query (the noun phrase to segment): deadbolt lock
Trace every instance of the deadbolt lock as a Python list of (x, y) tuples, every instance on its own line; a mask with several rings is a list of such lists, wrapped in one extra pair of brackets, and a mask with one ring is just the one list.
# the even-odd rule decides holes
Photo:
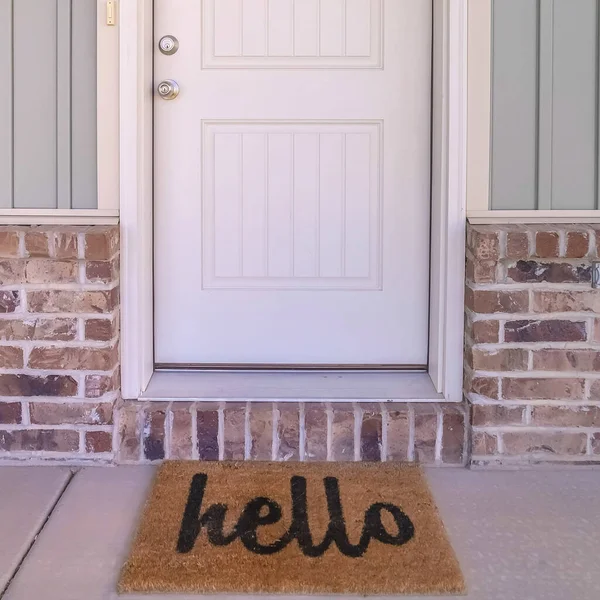
[(166, 35), (161, 38), (158, 45), (161, 52), (166, 55), (172, 55), (176, 53), (179, 47), (179, 42), (177, 38), (170, 35)]

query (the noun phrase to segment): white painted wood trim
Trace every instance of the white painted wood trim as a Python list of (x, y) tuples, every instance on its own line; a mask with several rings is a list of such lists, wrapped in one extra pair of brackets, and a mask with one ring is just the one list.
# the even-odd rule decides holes
[(0, 224), (5, 225), (38, 225), (42, 224), (61, 225), (107, 225), (118, 224), (119, 220), (119, 209), (108, 210), (88, 209), (0, 209)]
[(600, 223), (600, 210), (468, 210), (467, 216), (470, 224), (537, 224), (562, 223), (566, 224), (573, 223)]
[(137, 399), (145, 389), (153, 372), (153, 306), (152, 223), (152, 46), (152, 0), (128, 0), (120, 3), (119, 25), (120, 31), (120, 160), (121, 254), (122, 275), (121, 288), (121, 308), (122, 312), (121, 331), (122, 394), (125, 399)]
[(443, 394), (446, 402), (462, 402), (463, 357), (464, 267), (466, 217), (467, 165), (467, 9), (465, 1), (445, 0), (440, 3), (435, 3), (437, 24), (433, 27), (438, 33), (434, 42), (434, 110), (433, 127), (432, 222), (431, 300), (429, 373), (437, 391)]
[(491, 112), (492, 96), (491, 92), (492, 28), (492, 0), (468, 0), (468, 101), (467, 176), (467, 206), (469, 210), (488, 210), (490, 203), (491, 149)]
[(106, 21), (106, 0), (97, 0), (97, 186), (98, 210), (119, 209), (119, 44), (119, 30), (117, 26), (107, 26)]
[[(432, 204), (432, 252), (430, 348), (430, 375), (437, 391), (449, 402), (460, 402), (462, 398), (463, 356), (464, 269), (467, 175), (467, 5), (462, 0), (442, 0), (434, 3), (437, 24), (434, 51), (439, 57), (434, 93), (434, 156)], [(130, 0), (122, 3), (120, 18), (120, 164), (121, 176), (122, 332), (122, 392), (125, 399), (141, 397), (153, 373), (152, 262), (152, 77), (151, 0)]]

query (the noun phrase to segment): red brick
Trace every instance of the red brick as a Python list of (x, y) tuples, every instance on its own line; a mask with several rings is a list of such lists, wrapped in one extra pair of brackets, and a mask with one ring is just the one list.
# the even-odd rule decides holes
[(112, 452), (112, 435), (110, 432), (96, 431), (89, 431), (85, 433), (85, 449), (87, 453), (107, 453)]
[(325, 461), (327, 458), (327, 430), (328, 428), (326, 408), (324, 404), (309, 403), (305, 405), (305, 434), (306, 438), (305, 459), (308, 461)]
[(0, 346), (0, 369), (16, 369), (23, 368), (24, 365), (23, 360), (23, 349), (19, 347), (5, 346)]
[(278, 406), (278, 415), (277, 428), (278, 442), (276, 460), (283, 461), (297, 461), (300, 457), (299, 453), (300, 443), (300, 421), (299, 406), (295, 403), (280, 403)]
[(595, 456), (600, 454), (600, 432), (599, 434), (598, 432), (593, 434), (591, 438), (592, 444), (592, 452)]
[(88, 260), (110, 260), (118, 251), (119, 240), (117, 227), (97, 227), (85, 234), (85, 258)]
[(466, 280), (475, 283), (493, 283), (497, 281), (497, 262), (489, 260), (475, 260), (469, 257), (466, 264)]
[(548, 232), (544, 231), (542, 232), (537, 232), (535, 237), (536, 243), (536, 248), (535, 252), (536, 256), (543, 258), (553, 258), (559, 256), (559, 234), (556, 232)]
[(527, 370), (528, 362), (528, 351), (520, 349), (514, 349), (482, 350), (476, 348), (472, 350), (472, 366), (475, 370), (496, 371), (522, 371)]
[(586, 323), (582, 321), (552, 320), (520, 320), (518, 321), (506, 321), (504, 328), (504, 338), (506, 342), (568, 342), (585, 341), (587, 338)]
[(250, 416), (250, 457), (254, 460), (269, 461), (272, 457), (273, 433), (273, 409), (271, 403), (255, 403), (251, 405)]
[(596, 401), (600, 401), (600, 380), (596, 380), (592, 382), (590, 390), (590, 400)]
[(59, 231), (55, 231), (50, 234), (54, 243), (54, 254), (57, 259), (78, 259), (78, 248), (77, 233), (65, 231), (63, 232)]
[(600, 294), (596, 291), (534, 291), (533, 308), (534, 312), (542, 313), (559, 312), (591, 312), (600, 313)]
[(596, 372), (600, 371), (600, 353), (596, 350), (571, 350), (549, 349), (538, 350), (533, 352), (533, 369), (545, 371), (581, 371)]
[(518, 261), (515, 265), (508, 268), (507, 275), (508, 282), (525, 283), (591, 283), (592, 277), (591, 265), (579, 265), (563, 262), (555, 262), (551, 263), (532, 261)]
[(79, 278), (79, 273), (77, 261), (63, 261), (48, 259), (39, 259), (35, 258), (28, 260), (25, 264), (25, 279), (26, 283), (39, 284), (77, 283)]
[(382, 415), (380, 410), (365, 410), (362, 415), (360, 444), (361, 442), (361, 459), (364, 461), (377, 462), (381, 461), (382, 447)]
[(468, 245), (475, 258), (479, 260), (488, 260), (497, 261), (499, 257), (499, 242), (498, 233), (482, 227), (470, 226), (468, 233)]
[(21, 285), (25, 280), (25, 260), (2, 260), (0, 263), (0, 285)]
[(241, 404), (227, 403), (224, 413), (224, 460), (244, 460), (245, 456), (245, 422), (246, 414), (245, 405)]
[(141, 404), (137, 401), (127, 403), (123, 406), (119, 408), (119, 459), (122, 461), (134, 461), (138, 462), (141, 458), (140, 454), (141, 446), (141, 414), (140, 416)]
[(17, 231), (0, 231), (0, 257), (9, 257), (7, 258), (17, 257), (19, 254), (19, 239)]
[(522, 260), (526, 259), (530, 256), (529, 247), (529, 241), (527, 233), (523, 232), (507, 232), (507, 243), (506, 254), (507, 258), (515, 260)]
[(63, 290), (59, 291), (55, 290), (51, 291), (35, 291), (27, 293), (28, 311), (36, 313), (50, 313), (61, 312), (84, 313), (107, 313), (112, 311), (118, 306), (118, 290), (114, 289), (109, 291), (71, 291)]
[(17, 291), (0, 291), (0, 314), (12, 313), (16, 312), (20, 305), (20, 293)]
[(78, 386), (74, 378), (67, 376), (52, 375), (39, 377), (23, 374), (0, 374), (0, 396), (54, 396), (59, 397), (76, 396)]
[(571, 231), (566, 234), (567, 245), (566, 250), (566, 258), (581, 258), (586, 257), (589, 251), (589, 235), (587, 232), (575, 231)]
[(559, 427), (600, 427), (600, 409), (596, 406), (535, 406), (532, 410), (532, 425), (538, 426)]
[(26, 340), (72, 341), (76, 338), (77, 332), (77, 321), (74, 319), (44, 319), (28, 318), (25, 320), (16, 319), (8, 320), (0, 320), (0, 339), (5, 341)]
[(144, 458), (151, 461), (161, 460), (165, 458), (165, 432), (166, 413), (167, 407), (162, 403), (152, 403), (146, 412), (142, 438), (143, 442)]
[(472, 436), (472, 448), (471, 446), (472, 455), (477, 456), (488, 456), (498, 454), (497, 438), (495, 435), (484, 432), (474, 432)]
[(30, 452), (34, 451), (61, 452), (76, 452), (79, 448), (79, 434), (77, 431), (65, 430), (13, 430), (11, 431), (0, 431), (0, 451), (14, 452), (25, 451)]
[(541, 454), (571, 455), (572, 456), (585, 454), (587, 449), (587, 435), (583, 433), (557, 432), (529, 430), (525, 430), (521, 432), (506, 432), (502, 434), (504, 449), (504, 453), (508, 455)]
[(40, 257), (45, 258), (49, 257), (49, 250), (48, 237), (45, 232), (35, 231), (29, 231), (25, 233), (25, 248), (27, 256), (32, 257)]
[(102, 375), (98, 374), (86, 375), (85, 380), (85, 398), (99, 398), (106, 394), (117, 390), (119, 386), (119, 374), (118, 371), (110, 375)]
[(81, 370), (95, 370), (104, 371), (111, 370), (117, 365), (118, 359), (118, 347), (102, 348), (70, 347), (37, 347), (32, 349), (29, 357), (28, 366), (34, 369), (43, 369), (47, 370), (56, 369)]
[(524, 407), (520, 406), (492, 405), (473, 405), (472, 410), (472, 424), (477, 427), (488, 426), (495, 426), (518, 425), (523, 424), (523, 419)]
[(410, 424), (408, 406), (400, 404), (395, 404), (388, 408), (387, 415), (387, 460), (394, 461), (404, 461), (408, 460), (408, 456), (410, 433)]
[(199, 459), (207, 461), (214, 461), (219, 459), (219, 444), (218, 440), (219, 420), (219, 414), (217, 410), (197, 410), (197, 443)]
[(67, 403), (57, 403), (33, 402), (30, 405), (31, 422), (35, 424), (45, 424), (49, 425), (70, 424), (107, 425), (112, 424), (112, 403), (101, 403), (101, 404), (77, 402)]
[(600, 343), (600, 319), (596, 319), (595, 321), (593, 337), (593, 341), (599, 343)]
[(481, 290), (471, 290), (467, 287), (466, 301), (467, 307), (477, 313), (483, 314), (502, 313), (512, 313), (527, 312), (529, 304), (529, 296), (527, 291), (503, 291)]
[(342, 408), (334, 405), (333, 410), (332, 437), (332, 453), (334, 461), (354, 461), (354, 411), (349, 409)]
[(86, 264), (86, 281), (94, 283), (110, 283), (118, 278), (118, 260), (113, 260), (111, 261), (88, 261)]
[(5, 402), (0, 402), (0, 424), (20, 424), (22, 421), (22, 408), (21, 403)]
[(499, 321), (495, 320), (483, 320), (481, 321), (474, 321), (471, 325), (471, 335), (474, 343), (497, 343), (499, 340)]
[(192, 416), (193, 404), (186, 402), (177, 402), (172, 404), (172, 418), (170, 442), (170, 458), (174, 460), (191, 460), (193, 457), (192, 452), (193, 448), (192, 433)]
[(117, 323), (115, 319), (89, 319), (85, 321), (85, 340), (104, 341), (111, 341), (117, 334)]
[(581, 379), (573, 379), (551, 378), (546, 379), (538, 378), (505, 378), (503, 381), (503, 394), (505, 399), (582, 399), (584, 394), (584, 381)]
[(415, 460), (424, 463), (431, 463), (435, 461), (435, 450), (437, 435), (437, 423), (438, 417), (436, 408), (431, 405), (421, 405), (415, 404), (413, 407), (415, 413), (414, 420), (415, 442)]
[(459, 409), (448, 406), (444, 408), (442, 442), (442, 462), (445, 464), (462, 464), (464, 455), (465, 420), (463, 412)]
[(497, 378), (485, 377), (474, 377), (469, 381), (467, 381), (467, 391), (481, 396), (493, 399), (499, 399), (499, 382)]

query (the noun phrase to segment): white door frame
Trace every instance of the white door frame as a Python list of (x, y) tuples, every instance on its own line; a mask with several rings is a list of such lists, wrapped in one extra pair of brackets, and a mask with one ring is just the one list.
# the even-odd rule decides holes
[[(432, 209), (429, 372), (435, 387), (447, 402), (461, 402), (462, 395), (463, 359), (464, 263), (466, 214), (467, 66), (467, 0), (434, 0), (434, 48), (432, 182)], [(126, 0), (120, 3), (120, 181), (121, 247), (121, 337), (122, 397), (136, 400), (146, 388), (153, 373), (153, 283), (152, 277), (153, 229), (152, 159), (153, 43), (152, 0)]]

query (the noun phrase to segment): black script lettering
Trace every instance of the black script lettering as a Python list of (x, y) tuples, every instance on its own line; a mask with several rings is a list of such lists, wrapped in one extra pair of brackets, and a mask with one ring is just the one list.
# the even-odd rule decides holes
[[(365, 523), (364, 527), (369, 531), (370, 536), (379, 541), (386, 544), (398, 546), (402, 545), (409, 541), (414, 535), (414, 525), (405, 513), (398, 507), (392, 504), (386, 503), (375, 503), (369, 507), (365, 514)], [(398, 531), (397, 535), (393, 536), (386, 530), (381, 520), (381, 510), (387, 510), (394, 518)]]
[(187, 553), (191, 551), (203, 526), (206, 526), (209, 542), (216, 546), (224, 546), (233, 542), (237, 537), (236, 529), (226, 537), (223, 533), (223, 525), (228, 506), (224, 504), (212, 504), (202, 516), (200, 512), (208, 478), (207, 474), (197, 474), (193, 476), (187, 501), (180, 529), (177, 546), (177, 553)]
[[(281, 518), (282, 514), (281, 507), (271, 499), (263, 497), (258, 497), (248, 503), (241, 515), (236, 527), (236, 531), (243, 545), (250, 551), (260, 555), (268, 555), (276, 553), (283, 549), (291, 540), (285, 536), (278, 540), (268, 545), (262, 545), (258, 542), (256, 530), (259, 525), (270, 525), (278, 522)], [(261, 510), (266, 507), (268, 511), (265, 515), (261, 515)]]
[[(407, 543), (414, 535), (414, 526), (408, 516), (397, 506), (389, 503), (375, 503), (366, 510), (363, 527), (358, 544), (352, 544), (348, 537), (343, 511), (338, 480), (332, 477), (325, 478), (324, 482), (329, 518), (328, 528), (322, 542), (314, 544), (309, 524), (307, 498), (307, 482), (304, 477), (293, 476), (290, 481), (290, 490), (292, 505), (292, 521), (289, 529), (281, 538), (267, 545), (259, 544), (256, 530), (260, 526), (274, 524), (282, 519), (281, 505), (266, 497), (258, 497), (248, 502), (232, 532), (225, 536), (223, 532), (223, 524), (228, 507), (224, 504), (212, 504), (204, 514), (200, 512), (208, 478), (206, 474), (198, 474), (193, 477), (181, 525), (177, 547), (177, 552), (184, 553), (191, 551), (202, 528), (206, 526), (209, 543), (218, 546), (226, 546), (239, 537), (244, 547), (255, 554), (268, 555), (279, 552), (295, 539), (304, 555), (310, 557), (321, 557), (334, 542), (341, 553), (354, 559), (364, 555), (372, 539), (391, 545), (397, 546)], [(396, 535), (390, 534), (383, 525), (381, 515), (383, 510), (388, 511), (393, 517), (398, 530)], [(261, 515), (265, 507), (267, 512)]]

